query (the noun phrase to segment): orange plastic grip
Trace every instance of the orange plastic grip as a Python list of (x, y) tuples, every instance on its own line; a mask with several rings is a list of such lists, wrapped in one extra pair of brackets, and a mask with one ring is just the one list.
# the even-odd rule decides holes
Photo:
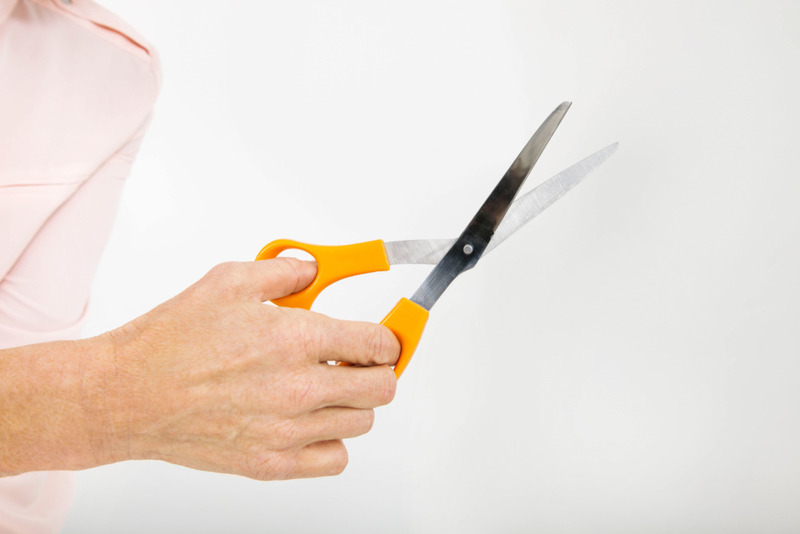
[(401, 354), (394, 369), (395, 375), (399, 379), (413, 355), (422, 336), (429, 314), (428, 310), (403, 297), (380, 323), (385, 326), (393, 332), (401, 344)]
[(317, 275), (310, 285), (304, 290), (285, 297), (272, 300), (278, 306), (310, 309), (317, 296), (328, 286), (347, 277), (379, 271), (387, 271), (390, 267), (383, 242), (378, 240), (343, 246), (324, 246), (312, 245), (290, 240), (283, 239), (274, 241), (263, 247), (257, 256), (255, 260), (263, 260), (276, 258), (281, 252), (291, 249), (303, 250), (313, 256), (317, 263)]

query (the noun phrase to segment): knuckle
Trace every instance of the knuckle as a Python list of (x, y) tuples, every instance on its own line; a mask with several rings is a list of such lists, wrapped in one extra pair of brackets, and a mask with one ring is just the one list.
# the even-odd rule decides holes
[(301, 408), (309, 407), (314, 405), (317, 397), (317, 388), (313, 381), (307, 380), (299, 384), (294, 390), (294, 405)]
[(213, 266), (206, 276), (207, 277), (215, 280), (228, 277), (227, 276), (233, 268), (234, 269), (235, 262), (225, 262)]
[(246, 280), (245, 274), (241, 264), (237, 262), (226, 262), (217, 265), (212, 268), (204, 278), (213, 288), (226, 292), (234, 292), (244, 284)]
[(299, 278), (299, 273), (301, 266), (301, 262), (299, 259), (292, 257), (279, 257), (274, 259), (274, 265), (283, 271), (283, 275), (289, 277)]
[(290, 449), (301, 441), (303, 436), (302, 430), (295, 419), (287, 418), (276, 424), (273, 428), (269, 441), (273, 442), (279, 449), (283, 450)]
[(290, 262), (288, 260), (291, 258), (281, 257), (277, 257), (265, 261), (264, 266), (279, 279), (281, 279), (292, 276), (292, 267)]
[(291, 293), (299, 290), (303, 287), (300, 283), (302, 278), (303, 266), (303, 262), (297, 258), (289, 257), (278, 257), (267, 261), (267, 263), (274, 272), (275, 277), (287, 292)]
[(311, 408), (317, 404), (320, 397), (320, 386), (316, 381), (312, 379), (308, 370), (303, 370), (295, 373), (288, 379), (289, 383), (282, 401), (283, 406), (288, 412), (297, 414), (307, 412)]
[(299, 329), (296, 333), (296, 337), (302, 340), (304, 353), (311, 359), (318, 361), (320, 356), (329, 342), (326, 332), (317, 321), (305, 321), (301, 324), (298, 324)]
[(294, 309), (269, 306), (263, 306), (263, 309), (268, 310), (269, 319), (264, 326), (264, 332), (268, 338), (269, 347), (275, 351), (294, 361), (296, 356), (299, 352), (298, 347), (297, 318), (293, 316)]

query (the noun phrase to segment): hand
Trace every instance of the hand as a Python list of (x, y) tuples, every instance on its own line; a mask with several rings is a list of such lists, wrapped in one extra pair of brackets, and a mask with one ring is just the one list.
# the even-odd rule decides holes
[[(108, 461), (128, 459), (157, 459), (204, 470), (232, 473), (263, 480), (335, 475), (347, 465), (347, 452), (341, 440), (365, 434), (373, 426), (374, 408), (391, 402), (397, 382), (391, 368), (399, 354), (399, 343), (389, 330), (377, 324), (340, 321), (309, 311), (276, 307), (262, 303), (301, 290), (315, 278), (316, 264), (287, 258), (273, 260), (219, 265), (183, 293), (119, 329), (104, 335), (113, 348), (113, 373), (104, 378), (94, 394), (103, 398), (102, 414), (90, 414), (88, 418), (105, 421), (94, 449), (109, 456)], [(345, 361), (358, 366), (330, 366), (327, 361)]]

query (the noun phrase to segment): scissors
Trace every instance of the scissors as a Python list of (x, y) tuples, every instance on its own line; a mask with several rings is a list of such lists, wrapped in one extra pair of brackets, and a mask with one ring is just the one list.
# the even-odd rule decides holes
[(278, 306), (310, 309), (317, 296), (328, 286), (347, 277), (390, 269), (391, 264), (432, 264), (436, 265), (410, 299), (402, 298), (381, 322), (393, 332), (401, 344), (401, 353), (394, 369), (397, 379), (401, 376), (418, 346), (432, 307), (457, 276), (475, 266), (481, 257), (488, 253), (569, 191), (609, 157), (618, 147), (615, 143), (595, 153), (558, 174), (514, 202), (515, 197), (572, 103), (564, 102), (553, 111), (533, 135), (460, 236), (454, 239), (420, 240), (386, 242), (379, 240), (341, 246), (318, 246), (285, 239), (272, 241), (261, 249), (255, 260), (273, 259), (286, 250), (295, 249), (304, 251), (314, 257), (318, 266), (317, 275), (310, 285), (302, 291), (271, 301)]

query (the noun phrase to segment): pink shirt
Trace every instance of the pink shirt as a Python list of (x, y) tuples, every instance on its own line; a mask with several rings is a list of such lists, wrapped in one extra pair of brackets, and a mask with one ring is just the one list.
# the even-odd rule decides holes
[[(116, 17), (90, 0), (0, 0), (0, 349), (54, 340), (77, 338), (85, 315), (91, 281), (112, 226), (122, 188), (147, 126), (161, 80), (157, 57), (150, 45)], [(50, 533), (61, 530), (74, 493), (71, 472), (38, 472), (0, 479), (0, 532)]]

